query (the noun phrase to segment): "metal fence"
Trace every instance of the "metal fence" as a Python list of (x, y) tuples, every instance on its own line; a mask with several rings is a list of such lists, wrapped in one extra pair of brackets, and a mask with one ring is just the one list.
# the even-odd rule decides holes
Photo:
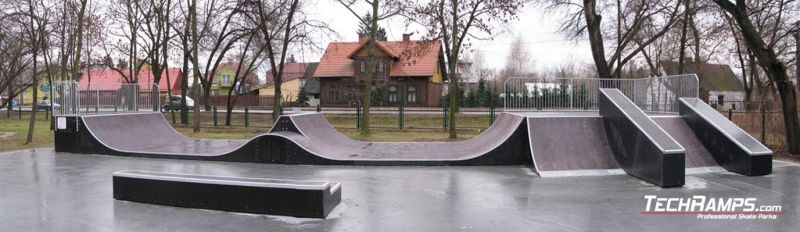
[(156, 111), (160, 111), (160, 95), (158, 86), (156, 84), (118, 83), (104, 82), (90, 83), (80, 83), (73, 81), (58, 81), (53, 84), (51, 97), (53, 97), (53, 115), (80, 114), (97, 114), (121, 112)]
[(507, 80), (504, 85), (504, 92), (501, 96), (504, 103), (505, 111), (565, 111), (598, 110), (599, 88), (616, 88), (620, 90), (638, 106), (644, 111), (655, 112), (677, 112), (678, 106), (678, 98), (683, 97), (698, 97), (699, 89), (699, 82), (695, 74), (682, 75), (634, 79), (588, 79), (566, 78), (516, 77)]

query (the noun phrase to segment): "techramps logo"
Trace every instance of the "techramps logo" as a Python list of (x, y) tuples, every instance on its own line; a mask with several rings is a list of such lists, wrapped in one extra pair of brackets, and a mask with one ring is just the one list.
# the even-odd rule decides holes
[(694, 216), (698, 219), (709, 220), (715, 220), (736, 219), (740, 220), (757, 219), (775, 219), (784, 214), (780, 205), (760, 205), (757, 198), (726, 197), (720, 198), (709, 197), (701, 195), (695, 195), (691, 197), (659, 197), (655, 195), (645, 195), (646, 205), (644, 210), (639, 213), (643, 215), (690, 215)]

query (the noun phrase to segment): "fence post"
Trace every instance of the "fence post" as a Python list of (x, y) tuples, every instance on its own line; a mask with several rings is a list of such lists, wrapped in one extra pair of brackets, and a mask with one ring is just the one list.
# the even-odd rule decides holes
[(217, 127), (218, 125), (217, 109), (216, 105), (214, 105), (212, 111), (213, 109), (213, 119), (214, 127)]
[(496, 106), (492, 105), (490, 107), (490, 122), (489, 126), (491, 126), (491, 123), (492, 125), (495, 119), (495, 107)]
[(731, 122), (732, 120), (732, 109), (729, 109), (728, 114), (728, 118)]
[(357, 103), (356, 106), (356, 128), (360, 128), (361, 118), (361, 107), (360, 103)]
[(96, 97), (95, 95), (96, 99), (95, 97), (96, 102), (95, 107), (95, 113), (99, 113), (99, 99), (100, 101), (99, 93), (99, 89), (97, 89), (95, 93)]
[(765, 145), (766, 145), (766, 109), (764, 105), (762, 103), (761, 110), (761, 143)]
[(6, 107), (7, 111), (7, 118), (11, 119), (10, 118), (11, 112), (13, 108), (12, 103), (13, 98), (11, 101), (10, 99), (8, 103), (8, 107)]
[(245, 106), (244, 121), (244, 127), (247, 128), (248, 128), (249, 124), (249, 110), (248, 106)]
[(447, 129), (448, 115), (448, 108), (449, 107), (445, 106), (443, 108), (443, 128)]
[(402, 129), (404, 128), (404, 107), (401, 105), (398, 110), (399, 110), (398, 120), (399, 128)]
[(321, 112), (321, 106), (319, 103), (316, 107), (316, 112)]
[[(20, 121), (22, 118), (22, 104), (20, 104), (22, 103), (18, 104), (18, 114)], [(36, 104), (32, 105), (32, 110), (35, 110), (36, 105), (34, 105)]]

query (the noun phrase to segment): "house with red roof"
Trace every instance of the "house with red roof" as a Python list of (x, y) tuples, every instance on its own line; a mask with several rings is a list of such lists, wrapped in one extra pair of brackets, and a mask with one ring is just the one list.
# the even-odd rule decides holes
[[(133, 80), (130, 76), (130, 69), (115, 70), (111, 69), (103, 69), (91, 70), (83, 73), (79, 82), (79, 89), (82, 91), (90, 90), (105, 91), (117, 91), (123, 83), (138, 83), (140, 91), (148, 91), (153, 88), (153, 83), (158, 85), (159, 92), (163, 95), (167, 94), (168, 88), (174, 94), (180, 94), (181, 88), (182, 73), (180, 68), (171, 68), (162, 71), (161, 79), (156, 83), (155, 78), (151, 69), (145, 67), (140, 69), (137, 75), (137, 80)], [(169, 74), (169, 83), (167, 80), (167, 74)]]
[[(402, 41), (377, 41), (377, 62), (374, 67), (372, 80), (374, 88), (373, 95), (375, 105), (384, 105), (397, 106), (401, 105), (422, 106), (437, 106), (442, 95), (445, 65), (440, 40), (410, 40), (410, 34), (404, 34)], [(313, 76), (319, 80), (320, 103), (324, 106), (344, 106), (353, 105), (361, 101), (364, 87), (364, 76), (367, 72), (367, 39), (362, 37), (359, 42), (334, 42), (329, 44), (318, 65)]]

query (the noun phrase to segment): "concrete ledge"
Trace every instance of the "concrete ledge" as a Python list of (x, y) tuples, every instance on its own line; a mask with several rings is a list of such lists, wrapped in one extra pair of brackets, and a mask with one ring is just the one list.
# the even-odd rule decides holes
[(280, 215), (302, 217), (324, 218), (341, 202), (341, 189), (338, 183), (302, 181), (275, 179), (209, 176), (141, 171), (121, 171), (113, 174), (114, 199), (129, 201), (192, 208), (208, 209), (235, 212)]

